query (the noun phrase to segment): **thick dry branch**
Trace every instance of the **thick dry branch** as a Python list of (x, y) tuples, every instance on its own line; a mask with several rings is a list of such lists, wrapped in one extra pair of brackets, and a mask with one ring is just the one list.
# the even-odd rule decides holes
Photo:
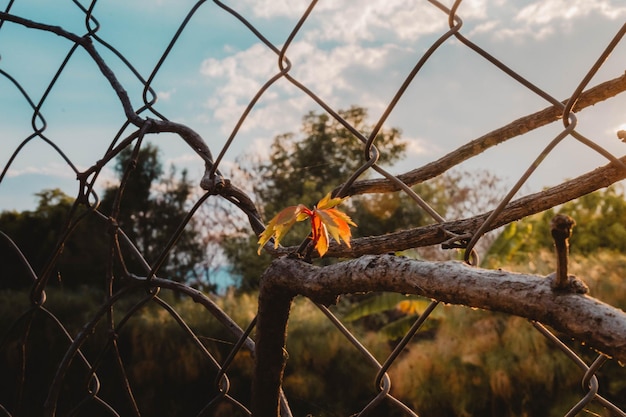
[[(548, 124), (561, 119), (563, 108), (552, 106), (523, 117), (467, 143), (439, 159), (421, 167), (397, 176), (401, 181), (410, 186), (417, 184), (440, 175), (457, 165), (477, 155), (494, 146)], [(626, 90), (626, 74), (602, 83), (583, 92), (572, 111), (577, 112), (585, 108), (612, 97)], [(399, 191), (399, 186), (390, 180), (383, 178), (357, 181), (346, 191), (346, 195), (354, 195), (370, 193), (379, 193)], [(566, 104), (567, 100), (561, 103)]]
[(285, 257), (274, 260), (262, 277), (263, 287), (306, 296), (317, 302), (326, 303), (342, 294), (376, 291), (389, 291), (423, 296), (448, 303), (501, 312), (522, 317), (545, 324), (598, 350), (621, 361), (626, 361), (626, 313), (587, 295), (553, 290), (549, 279), (540, 276), (476, 268), (460, 262), (427, 262), (389, 255), (363, 257), (324, 267), (317, 267), (298, 260)]
[[(354, 258), (368, 254), (382, 254), (444, 243), (451, 238), (451, 233), (458, 235), (473, 235), (492, 212), (488, 212), (474, 217), (409, 229), (383, 235), (353, 239), (350, 247), (332, 242), (325, 257)], [(512, 201), (491, 224), (489, 231), (531, 215), (541, 212), (613, 184), (618, 181), (626, 178), (626, 172), (615, 164), (610, 163), (583, 175), (546, 190)], [(272, 252), (279, 255), (296, 252), (297, 247), (285, 247)], [(626, 162), (626, 156), (620, 160)]]
[(550, 279), (545, 277), (494, 270), (479, 269), (460, 262), (428, 262), (387, 255), (363, 257), (324, 267), (317, 267), (294, 258), (284, 257), (274, 260), (261, 278), (256, 346), (257, 353), (253, 387), (253, 416), (278, 416), (279, 397), (285, 363), (284, 347), (289, 309), (292, 298), (296, 295), (303, 295), (320, 304), (332, 304), (339, 295), (377, 291), (385, 291), (419, 295), (443, 302), (511, 314), (545, 324), (598, 350), (621, 361), (626, 361), (626, 313), (591, 297), (576, 292), (553, 290)]
[(267, 286), (260, 289), (258, 303), (258, 317), (256, 329), (256, 341), (254, 377), (252, 387), (252, 416), (278, 416), (280, 407), (280, 391), (287, 357), (284, 348), (286, 340), (287, 325), (292, 298), (289, 288), (282, 288)]

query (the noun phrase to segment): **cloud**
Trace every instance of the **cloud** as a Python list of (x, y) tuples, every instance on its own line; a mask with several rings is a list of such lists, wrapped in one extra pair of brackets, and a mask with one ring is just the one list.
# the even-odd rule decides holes
[(200, 160), (198, 155), (194, 153), (185, 153), (175, 157), (166, 159), (165, 163), (163, 165), (167, 167), (176, 166), (176, 167), (188, 164), (195, 164)]
[(440, 150), (438, 147), (431, 142), (418, 138), (405, 138), (407, 145), (406, 151), (408, 159), (409, 158), (417, 156), (421, 156), (430, 155)]
[(617, 6), (617, 0), (539, 0), (519, 9), (510, 10), (511, 4), (506, 4), (509, 8), (501, 10), (500, 18), (488, 21), (474, 28), (474, 33), (491, 32), (496, 40), (508, 40), (513, 39), (519, 41), (527, 39), (544, 40), (562, 29), (571, 30), (574, 22), (588, 17), (593, 14), (597, 15), (605, 19), (614, 20), (626, 16), (626, 6)]
[(409, 0), (379, 0), (365, 3), (357, 2), (330, 2), (321, 7), (315, 16), (315, 20), (319, 27), (308, 34), (308, 38), (314, 38), (327, 41), (354, 42), (371, 41), (379, 39), (414, 40), (423, 35), (433, 33), (446, 28), (447, 16), (431, 5), (424, 2), (417, 3)]
[[(301, 31), (287, 51), (287, 56), (293, 65), (290, 75), (311, 90), (324, 101), (335, 108), (345, 108), (355, 104), (377, 111), (383, 109), (397, 87), (420, 56), (416, 50), (417, 40), (426, 35), (441, 34), (447, 30), (447, 15), (430, 3), (411, 0), (373, 0), (366, 3), (349, 1), (323, 2), (317, 4)], [(229, 55), (220, 59), (213, 57), (205, 59), (201, 64), (200, 73), (214, 89), (212, 96), (205, 101), (205, 107), (212, 111), (211, 117), (221, 123), (223, 133), (230, 132), (254, 95), (265, 82), (279, 72), (276, 54), (260, 42), (246, 49), (237, 50), (230, 44), (222, 50)], [(269, 130), (299, 119), (306, 111), (317, 107), (313, 101), (286, 80), (280, 80), (263, 95), (242, 127), (242, 132), (258, 129)], [(309, 4), (305, 1), (283, 1), (247, 0), (237, 5), (237, 11), (254, 21), (254, 16), (265, 19), (286, 18), (293, 19), (293, 25)], [(459, 11), (466, 18), (485, 19), (489, 0), (466, 0)], [(298, 118), (292, 115), (294, 109), (300, 112)], [(285, 107), (286, 100), (291, 102)]]
[(278, 17), (286, 17), (295, 18), (301, 16), (310, 3), (308, 0), (246, 0), (240, 3), (242, 3), (246, 9), (248, 9), (256, 16), (268, 19)]
[(545, 25), (555, 21), (567, 21), (585, 17), (594, 12), (610, 19), (615, 19), (620, 17), (626, 15), (626, 6), (619, 7), (609, 0), (541, 0), (527, 6), (520, 10), (515, 19), (523, 24), (540, 25)]
[[(372, 87), (366, 78), (384, 72), (394, 54), (400, 52), (393, 44), (367, 46), (355, 44), (344, 44), (327, 49), (323, 49), (313, 42), (305, 40), (294, 43), (287, 51), (287, 55), (293, 66), (289, 74), (327, 102), (344, 109), (355, 103), (368, 107), (369, 103), (359, 101), (365, 96), (371, 95)], [(232, 129), (252, 98), (265, 82), (279, 72), (276, 55), (264, 45), (256, 44), (245, 50), (239, 51), (221, 60), (209, 58), (202, 62), (200, 72), (208, 81), (216, 86), (214, 94), (206, 100), (205, 106), (213, 112), (213, 117), (224, 125), (227, 132)], [(243, 132), (255, 129), (270, 131), (280, 128), (284, 131), (285, 123), (298, 126), (301, 116), (316, 105), (314, 101), (287, 80), (282, 79), (265, 92), (242, 127)]]
[(171, 99), (172, 95), (176, 93), (176, 89), (174, 88), (166, 91), (159, 91), (157, 92), (157, 96), (159, 100), (167, 101)]
[(10, 168), (6, 174), (8, 178), (12, 178), (27, 175), (44, 175), (49, 177), (66, 178), (76, 179), (76, 175), (74, 171), (70, 169), (67, 165), (59, 163), (47, 163), (49, 164), (33, 166), (33, 165), (17, 168)]
[[(366, 2), (345, 1), (321, 2), (316, 5), (306, 22), (307, 38), (322, 41), (356, 42), (378, 40), (382, 38), (392, 38), (402, 40), (414, 40), (423, 35), (437, 32), (447, 27), (447, 15), (434, 6), (426, 2), (411, 0), (374, 0)], [(245, 0), (236, 9), (245, 17), (259, 17), (265, 19), (288, 18), (293, 20), (293, 24), (302, 16), (309, 4), (309, 1), (267, 0)], [(462, 7), (465, 16), (486, 15), (486, 0), (467, 0)]]
[[(320, 2), (288, 50), (287, 55), (293, 65), (290, 75), (308, 87), (333, 109), (348, 108), (351, 104), (368, 108), (373, 119), (382, 112), (412, 67), (432, 41), (447, 30), (447, 15), (426, 2), (412, 2), (405, 0), (372, 1), (368, 2)], [(491, 88), (490, 75), (495, 74), (468, 59), (460, 70), (457, 59), (465, 59), (457, 41), (445, 44), (427, 64), (400, 102), (388, 122), (399, 120), (396, 124), (412, 138), (407, 151), (411, 164), (439, 155), (454, 142), (449, 138), (458, 136), (461, 123), (449, 123), (444, 115), (450, 113), (449, 100), (456, 95), (463, 96), (474, 90), (484, 103), (494, 100), (501, 91)], [(511, 42), (528, 42), (528, 47), (545, 46), (541, 51), (555, 48), (548, 42), (538, 43), (562, 29), (561, 25), (593, 15), (594, 21), (604, 21), (622, 13), (615, 1), (547, 0), (520, 3), (502, 0), (476, 0), (463, 2), (458, 12), (464, 21), (463, 34), (481, 36), (479, 44), (504, 61), (518, 50)], [(209, 58), (202, 63), (200, 72), (208, 84), (215, 86), (205, 104), (212, 121), (217, 121), (226, 136), (230, 134), (249, 101), (263, 84), (278, 71), (276, 54), (259, 42), (246, 49), (230, 46), (224, 47), (225, 59)], [(247, 149), (263, 149), (276, 134), (299, 131), (302, 115), (311, 110), (320, 111), (319, 107), (301, 91), (284, 79), (274, 84), (264, 95), (247, 118), (233, 147), (245, 145)], [(289, 6), (261, 1), (250, 6), (265, 18), (282, 17), (278, 22), (283, 25), (286, 17), (298, 19), (306, 5), (300, 2)], [(491, 126), (473, 104), (467, 110), (458, 104), (460, 117), (469, 119), (466, 124), (476, 126), (472, 132), (486, 130)], [(471, 87), (464, 84), (457, 90), (444, 90), (445, 83), (456, 77), (473, 82)], [(538, 71), (549, 62), (537, 53), (532, 56)], [(406, 107), (423, 109), (424, 117), (416, 118)], [(418, 127), (421, 137), (433, 138), (428, 141), (415, 138)], [(542, 72), (539, 80), (550, 80)], [(519, 66), (523, 67), (532, 60), (526, 59)], [(525, 54), (528, 50), (525, 46), (519, 49)], [(497, 44), (493, 40), (507, 40)]]

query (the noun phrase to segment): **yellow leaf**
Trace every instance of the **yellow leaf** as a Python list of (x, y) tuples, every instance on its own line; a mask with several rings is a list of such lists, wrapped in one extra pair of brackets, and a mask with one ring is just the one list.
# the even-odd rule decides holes
[(331, 198), (331, 193), (328, 193), (325, 197), (320, 200), (316, 206), (317, 209), (328, 209), (336, 207), (338, 205), (346, 199), (347, 198)]
[(263, 233), (259, 236), (258, 245), (259, 243), (258, 254), (259, 254), (266, 243), (273, 237), (274, 239), (274, 247), (277, 248), (281, 239), (297, 221), (301, 221), (306, 220), (309, 216), (310, 210), (301, 204), (297, 206), (289, 206), (278, 213), (275, 217), (271, 219)]
[(350, 225), (356, 226), (346, 214), (336, 209), (330, 209), (322, 210), (318, 209), (314, 210), (314, 214), (320, 217), (321, 221), (331, 236), (339, 243), (343, 240), (349, 248), (350, 246), (350, 240), (351, 236)]
[(418, 300), (412, 300), (408, 299), (402, 301), (397, 304), (396, 308), (403, 313), (408, 315), (412, 315), (421, 314), (420, 309), (421, 305)]
[(343, 240), (349, 248), (351, 235), (350, 225), (357, 226), (348, 215), (334, 208), (328, 208), (336, 206), (335, 203), (343, 201), (343, 199), (329, 199), (329, 194), (320, 203), (317, 208), (313, 210), (311, 218), (313, 231), (313, 239), (316, 247), (321, 257), (327, 252), (329, 244), (328, 233), (332, 236), (334, 240), (339, 243)]

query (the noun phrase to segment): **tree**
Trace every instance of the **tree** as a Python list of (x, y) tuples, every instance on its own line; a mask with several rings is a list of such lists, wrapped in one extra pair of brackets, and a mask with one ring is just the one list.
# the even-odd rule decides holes
[[(188, 179), (186, 170), (182, 171), (178, 178), (176, 169), (172, 166), (167, 177), (163, 178), (163, 168), (160, 161), (158, 148), (152, 145), (145, 145), (134, 158), (132, 148), (125, 148), (117, 157), (115, 170), (120, 179), (124, 179), (122, 188), (118, 186), (112, 186), (106, 189), (102, 201), (102, 210), (105, 215), (115, 217), (120, 227), (140, 250), (146, 260), (150, 263), (154, 262), (166, 247), (171, 237), (186, 217), (192, 186)], [(192, 220), (169, 253), (159, 274), (183, 283), (193, 276), (192, 272), (205, 258), (205, 248)], [(143, 271), (135, 259), (130, 255), (125, 261), (128, 267), (137, 272)], [(114, 212), (114, 204), (119, 197), (119, 211)]]
[[(341, 124), (324, 113), (311, 112), (303, 117), (301, 137), (291, 132), (276, 136), (272, 143), (269, 161), (254, 161), (250, 170), (258, 173), (254, 178), (253, 191), (257, 197), (260, 210), (267, 218), (271, 217), (284, 207), (303, 203), (311, 206), (344, 180), (363, 163), (362, 145), (354, 135)], [(239, 288), (244, 291), (256, 288), (258, 284), (259, 272), (266, 268), (271, 260), (270, 256), (264, 254), (259, 258), (256, 254), (256, 236), (242, 230), (239, 236), (224, 242), (224, 250), (233, 268), (233, 273), (240, 277)], [(377, 137), (377, 144), (383, 151), (380, 163), (394, 163), (403, 153), (407, 145), (400, 140), (400, 131), (396, 129), (382, 130)], [(357, 130), (365, 132), (369, 129), (366, 124), (367, 114), (365, 109), (354, 107), (338, 113)], [(297, 225), (294, 232), (287, 237), (285, 243), (296, 244), (306, 236), (305, 226)]]
[[(135, 164), (131, 164), (132, 150), (128, 149), (121, 152), (116, 162), (115, 170), (121, 180), (129, 166), (134, 166), (127, 180), (121, 198), (122, 203), (116, 219), (118, 224), (140, 250), (149, 262), (153, 262), (167, 245), (171, 236), (186, 216), (188, 199), (192, 188), (185, 170), (178, 176), (173, 166), (165, 179), (156, 147), (149, 145), (140, 150)], [(22, 251), (37, 274), (54, 252), (64, 226), (68, 221), (75, 200), (58, 189), (38, 192), (39, 202), (35, 211), (15, 212), (5, 212), (0, 215), (0, 228)], [(61, 253), (55, 265), (56, 283), (72, 288), (82, 285), (102, 286), (105, 269), (105, 262), (109, 238), (107, 224), (92, 213), (86, 213), (87, 209), (79, 206), (74, 218), (80, 218), (61, 248)], [(177, 281), (187, 281), (205, 257), (205, 246), (192, 222), (185, 229), (180, 238), (168, 255), (167, 260), (159, 273)], [(31, 285), (31, 280), (16, 251), (2, 251), (3, 278), (0, 288), (23, 288)], [(105, 189), (101, 207), (105, 215), (110, 216), (120, 187), (111, 186)], [(137, 260), (130, 254), (125, 259), (125, 264), (135, 272), (143, 272)]]
[[(324, 113), (309, 112), (303, 118), (301, 139), (293, 133), (287, 133), (275, 137), (272, 144), (269, 160), (258, 164), (259, 180), (255, 185), (254, 190), (262, 204), (265, 214), (275, 213), (286, 206), (300, 204), (313, 205), (323, 197), (334, 187), (344, 181), (365, 162), (362, 143), (344, 126)], [(379, 164), (391, 164), (399, 159), (406, 151), (406, 143), (400, 139), (401, 133), (397, 128), (382, 129), (376, 137), (376, 144), (380, 151)], [(357, 130), (366, 135), (372, 128), (366, 125), (368, 111), (359, 107), (353, 107), (347, 110), (338, 112), (340, 116)]]
[[(335, 189), (364, 163), (363, 144), (344, 126), (324, 113), (311, 112), (303, 117), (302, 136), (288, 133), (274, 137), (271, 147), (271, 153), (267, 161), (253, 160), (250, 171), (259, 173), (255, 176), (249, 175), (261, 211), (269, 219), (283, 208), (300, 204), (313, 205), (331, 190)], [(459, 171), (445, 173), (429, 180), (413, 185), (412, 189), (444, 217), (457, 218), (475, 214), (495, 204), (499, 196), (504, 193), (504, 185), (492, 174), (486, 171), (464, 172)], [(433, 219), (427, 212), (415, 204), (405, 192), (397, 192), (357, 195), (346, 201), (342, 206), (358, 226), (352, 230), (354, 237), (374, 236), (432, 223)], [(245, 292), (258, 287), (259, 271), (265, 270), (272, 259), (265, 252), (259, 257), (255, 255), (257, 237), (242, 229), (239, 236), (223, 241), (223, 247), (235, 275), (240, 276), (239, 289)], [(381, 155), (378, 163), (390, 165), (404, 156), (406, 148), (399, 129), (382, 129), (375, 142)], [(367, 134), (371, 129), (366, 125), (367, 110), (357, 107), (338, 113), (358, 130)], [(414, 250), (412, 256), (424, 256), (430, 259), (450, 259), (455, 254), (436, 248)], [(282, 240), (287, 245), (298, 245), (307, 234), (307, 225), (296, 224), (293, 231)], [(476, 184), (481, 184), (480, 194), (477, 190)], [(365, 173), (361, 179), (369, 177)]]
[[(338, 186), (364, 163), (363, 144), (344, 126), (324, 113), (311, 112), (303, 117), (302, 136), (297, 136), (293, 133), (286, 133), (275, 137), (272, 143), (270, 158), (266, 161), (254, 161), (251, 170), (257, 172), (253, 188), (262, 212), (269, 218), (286, 206), (302, 204), (314, 205), (331, 190)], [(399, 230), (404, 227), (422, 225), (429, 221), (429, 216), (417, 206), (403, 193), (359, 196), (348, 201), (345, 209), (359, 227), (353, 229), (354, 236), (366, 236)], [(236, 275), (240, 277), (239, 288), (244, 291), (257, 288), (259, 273), (269, 265), (271, 257), (264, 253), (260, 258), (255, 255), (257, 236), (242, 232), (240, 236), (224, 242), (223, 247)], [(401, 132), (397, 129), (382, 129), (377, 137), (376, 144), (380, 151), (379, 164), (392, 164), (403, 156), (406, 149), (406, 143), (401, 140)], [(450, 181), (442, 176), (430, 184), (419, 184), (415, 186), (416, 192), (435, 202), (436, 210), (444, 211), (448, 205), (450, 196), (443, 184)], [(356, 129), (366, 134), (372, 129), (366, 125), (367, 110), (357, 107), (338, 113)], [(306, 225), (295, 225), (295, 231), (285, 238), (285, 244), (298, 244), (306, 235)]]
[[(33, 211), (15, 212), (3, 212), (0, 216), (0, 228), (6, 237), (1, 244), (10, 249), (0, 251), (2, 272), (1, 273), (0, 288), (6, 289), (28, 288), (32, 283), (32, 278), (20, 255), (9, 242), (10, 238), (15, 244), (37, 275), (55, 251), (64, 226), (67, 222), (74, 200), (59, 189), (48, 189), (38, 193), (39, 200), (37, 208)], [(52, 282), (65, 287), (72, 288), (85, 285), (90, 286), (102, 285), (102, 279), (104, 268), (101, 258), (105, 253), (105, 236), (106, 230), (103, 223), (97, 221), (92, 216), (88, 216), (76, 225), (68, 239), (61, 248), (61, 253), (54, 267), (54, 278)]]

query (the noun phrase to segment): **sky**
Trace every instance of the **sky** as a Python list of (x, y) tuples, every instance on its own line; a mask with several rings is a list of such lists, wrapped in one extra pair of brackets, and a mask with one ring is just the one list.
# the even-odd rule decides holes
[[(289, 74), (312, 90), (334, 109), (346, 109), (354, 105), (368, 109), (370, 125), (376, 122), (423, 53), (447, 30), (447, 16), (425, 0), (323, 1), (318, 2), (286, 53), (293, 65)], [(626, 1), (622, 0), (465, 0), (457, 12), (463, 20), (462, 34), (559, 101), (569, 97), (626, 20)], [(215, 156), (223, 148), (245, 108), (263, 84), (278, 71), (277, 56), (256, 38), (246, 26), (212, 2), (202, 2), (151, 83), (159, 98), (154, 108), (171, 120), (190, 126), (204, 138)], [(388, 118), (384, 126), (399, 128), (408, 144), (406, 157), (388, 170), (398, 174), (436, 160), (465, 143), (518, 118), (550, 105), (453, 38), (445, 42), (423, 66)], [(125, 119), (119, 100), (87, 54), (79, 48), (73, 55), (40, 107), (47, 124), (44, 135), (56, 144), (81, 171), (101, 159)], [(100, 25), (98, 36), (119, 50), (147, 80), (185, 16), (197, 2), (182, 0), (100, 0), (93, 12)], [(248, 153), (266, 156), (273, 138), (282, 133), (299, 132), (303, 115), (311, 111), (321, 112), (320, 106), (283, 78), (262, 95), (228, 149), (221, 166), (224, 170)], [(38, 104), (73, 44), (53, 34), (6, 22), (0, 28), (0, 69), (15, 79)], [(23, 146), (0, 185), (0, 210), (33, 210), (37, 191), (58, 187), (75, 196), (78, 188), (74, 172), (49, 144), (37, 137)], [(559, 121), (498, 146), (462, 165), (461, 170), (488, 169), (508, 184), (517, 180), (541, 151), (564, 127)], [(242, 0), (225, 3), (250, 21), (263, 35), (280, 48), (308, 6), (308, 1)], [(531, 177), (525, 190), (536, 191), (606, 164), (608, 160), (571, 138), (564, 139)], [(0, 73), (0, 160), (3, 168), (17, 147), (32, 133), (32, 109), (13, 83)], [(626, 93), (578, 113), (578, 131), (619, 157), (626, 153), (615, 132), (626, 127)], [(59, 26), (80, 36), (85, 33), (84, 16), (72, 1), (15, 0), (9, 13), (35, 21)], [(192, 178), (201, 178), (204, 163), (180, 138), (166, 133), (149, 137), (161, 150), (164, 164), (187, 168)], [(127, 91), (135, 108), (141, 107), (143, 87), (120, 59), (101, 45), (95, 45)], [(626, 70), (626, 40), (622, 40), (591, 81), (590, 86), (618, 77)], [(101, 188), (115, 180), (111, 163), (97, 182)], [(10, 1), (0, 0), (0, 10), (5, 10)]]

